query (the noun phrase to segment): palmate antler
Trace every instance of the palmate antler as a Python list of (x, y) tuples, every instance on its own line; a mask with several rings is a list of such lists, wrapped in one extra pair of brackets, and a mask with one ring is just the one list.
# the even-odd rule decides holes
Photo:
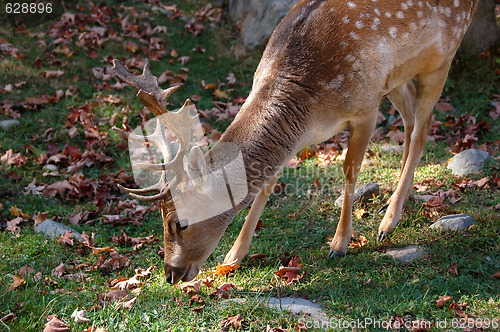
[[(180, 181), (184, 171), (183, 160), (189, 146), (192, 126), (197, 120), (198, 115), (191, 117), (189, 113), (189, 107), (191, 103), (188, 98), (178, 112), (168, 112), (164, 106), (168, 98), (180, 86), (174, 86), (167, 89), (160, 89), (157, 78), (151, 73), (148, 62), (145, 64), (142, 75), (135, 75), (129, 72), (121, 62), (115, 59), (113, 69), (118, 77), (139, 91), (137, 95), (141, 101), (157, 118), (155, 131), (150, 135), (145, 136), (130, 134), (115, 128), (121, 136), (126, 137), (130, 140), (142, 142), (151, 142), (157, 145), (164, 159), (164, 163), (138, 163), (133, 166), (153, 171), (162, 171), (159, 181), (155, 184), (141, 189), (132, 189), (117, 185), (120, 189), (128, 193), (135, 198), (146, 201), (153, 201), (164, 199), (169, 193), (170, 188)], [(178, 142), (169, 142), (165, 134), (165, 127), (175, 134)], [(169, 171), (174, 171), (174, 176), (169, 182), (167, 178)], [(146, 194), (157, 193), (151, 196)]]

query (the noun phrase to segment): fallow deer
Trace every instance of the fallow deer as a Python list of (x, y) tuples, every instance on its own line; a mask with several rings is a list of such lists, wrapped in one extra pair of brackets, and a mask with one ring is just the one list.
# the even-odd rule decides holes
[[(304, 147), (327, 140), (347, 126), (351, 132), (343, 168), (345, 179), (345, 195), (335, 236), (330, 243), (330, 257), (344, 256), (353, 233), (352, 220), (353, 193), (365, 151), (374, 130), (379, 106), (383, 97), (387, 96), (401, 114), (404, 124), (405, 141), (399, 184), (389, 200), (385, 215), (380, 225), (377, 240), (381, 241), (394, 230), (400, 219), (404, 202), (412, 192), (414, 171), (422, 156), (429, 130), (432, 110), (442, 91), (453, 58), (473, 15), (478, 0), (300, 0), (273, 31), (256, 72), (250, 95), (233, 121), (210, 152), (224, 162), (224, 143), (230, 142), (238, 147), (243, 156), (248, 192), (242, 201), (227, 211), (198, 223), (183, 226), (177, 215), (168, 185), (164, 180), (146, 189), (123, 189), (136, 198), (144, 200), (160, 200), (164, 226), (165, 272), (168, 282), (188, 281), (196, 277), (201, 266), (212, 252), (235, 214), (253, 201), (251, 208), (236, 242), (225, 258), (225, 263), (239, 262), (248, 254), (253, 233), (260, 216), (284, 165)], [(162, 90), (147, 67), (141, 77), (130, 74), (117, 60), (114, 68), (120, 77), (138, 90), (140, 99), (157, 115), (167, 112), (163, 106), (174, 89)], [(204, 178), (210, 168), (209, 157), (198, 152), (186, 156), (187, 150), (175, 148), (178, 153), (165, 162), (150, 168), (158, 170), (175, 167), (175, 183), (189, 182), (188, 169)], [(212, 200), (217, 201), (217, 190), (211, 190)], [(204, 206), (192, 206), (194, 210)]]

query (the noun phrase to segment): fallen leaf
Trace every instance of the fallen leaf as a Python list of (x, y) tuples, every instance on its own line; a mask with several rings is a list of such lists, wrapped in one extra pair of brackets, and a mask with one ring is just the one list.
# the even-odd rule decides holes
[(57, 239), (57, 242), (71, 246), (75, 245), (74, 244), (74, 242), (73, 238), (71, 238), (72, 231), (68, 231), (62, 235)]
[(55, 315), (49, 315), (47, 318), (47, 322), (44, 328), (43, 332), (57, 332), (70, 331), (70, 326), (67, 325), (67, 324), (60, 320), (60, 318)]
[(65, 273), (66, 269), (63, 262), (61, 264), (57, 266), (57, 267), (52, 270), (51, 275), (56, 277), (60, 277)]
[(26, 282), (24, 279), (24, 277), (20, 276), (12, 275), (13, 281), (13, 282), (9, 287), (7, 291), (12, 291), (17, 289), (26, 284)]
[(231, 327), (235, 329), (241, 329), (242, 327), (243, 319), (241, 314), (238, 314), (238, 315), (230, 317), (227, 318), (222, 320), (220, 323), (224, 328)]
[(28, 265), (21, 267), (18, 272), (18, 273), (20, 276), (24, 276), (28, 273), (36, 273), (35, 269), (32, 267)]
[(99, 300), (102, 302), (108, 303), (121, 300), (127, 301), (131, 299), (130, 295), (127, 291), (123, 290), (112, 290), (104, 294), (98, 296)]
[(128, 309), (132, 308), (132, 307), (135, 303), (137, 299), (137, 297), (135, 297), (131, 299), (126, 301), (118, 301), (115, 305), (115, 309), (125, 308)]
[(6, 315), (1, 318), (0, 317), (0, 321), (5, 323), (9, 323), (15, 320), (16, 317), (14, 313), (10, 313)]
[(439, 296), (438, 300), (436, 300), (436, 304), (438, 307), (442, 307), (445, 303), (451, 300), (453, 298), (450, 296)]
[(228, 99), (230, 98), (226, 91), (220, 90), (221, 89), (217, 89), (213, 92), (213, 96), (218, 99)]
[(182, 282), (184, 283), (178, 285), (178, 289), (179, 287), (184, 293), (189, 294), (195, 294), (199, 292), (202, 280), (198, 279), (195, 279), (195, 280), (188, 282)]
[(124, 256), (115, 251), (109, 252), (111, 257), (100, 265), (99, 268), (104, 269), (112, 269), (114, 270), (123, 268), (129, 265), (130, 263), (130, 259), (126, 256)]
[(351, 248), (360, 248), (366, 245), (367, 241), (368, 243), (367, 238), (362, 235), (360, 235), (358, 241), (352, 240), (349, 242), (348, 247)]
[(491, 276), (498, 279), (500, 279), (500, 271), (499, 271), (495, 273)]
[(298, 275), (298, 272), (300, 272), (303, 265), (298, 263), (299, 259), (299, 257), (298, 256), (291, 259), (290, 260), (287, 267), (280, 267), (280, 268), (276, 273), (277, 275), (287, 279), (286, 281), (289, 283), (296, 282), (300, 281), (303, 277)]
[(199, 304), (201, 304), (202, 305), (194, 308), (192, 308), (189, 310), (196, 312), (200, 312), (205, 308), (206, 304), (204, 300), (200, 296), (196, 294), (197, 295), (192, 296), (189, 301), (189, 306), (193, 305), (194, 303)]
[(211, 273), (222, 276), (227, 274), (239, 268), (239, 265), (235, 264), (236, 263), (222, 264), (222, 265), (219, 263), (216, 268), (216, 270)]

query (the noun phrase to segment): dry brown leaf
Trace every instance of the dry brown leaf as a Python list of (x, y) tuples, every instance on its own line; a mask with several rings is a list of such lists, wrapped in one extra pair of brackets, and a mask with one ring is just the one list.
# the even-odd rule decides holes
[(70, 326), (69, 326), (58, 318), (56, 315), (49, 315), (47, 318), (47, 322), (44, 328), (43, 332), (57, 332), (70, 331)]
[(365, 246), (368, 241), (367, 238), (362, 235), (360, 235), (358, 241), (352, 240), (349, 242), (348, 247), (351, 248), (360, 248), (364, 246)]
[(72, 237), (71, 238), (72, 231), (68, 231), (62, 235), (57, 239), (57, 242), (71, 246), (75, 245), (74, 244), (74, 241)]
[(51, 275), (56, 277), (60, 277), (65, 273), (66, 269), (63, 262), (61, 264), (57, 266), (57, 267), (52, 270)]
[(450, 296), (439, 296), (438, 300), (436, 300), (436, 304), (438, 307), (442, 307), (445, 303), (451, 300), (453, 298)]
[(287, 267), (280, 267), (280, 268), (276, 273), (277, 275), (287, 279), (286, 281), (289, 283), (296, 282), (300, 281), (303, 277), (298, 275), (298, 272), (300, 272), (302, 267), (305, 264), (300, 264), (298, 263), (299, 259), (298, 255), (297, 257), (292, 258), (289, 262)]
[(24, 277), (20, 276), (12, 275), (13, 281), (13, 283), (9, 286), (8, 291), (12, 291), (17, 289), (26, 284), (26, 282), (24, 279)]
[(20, 276), (24, 276), (28, 273), (36, 273), (35, 269), (32, 267), (27, 265), (22, 267), (21, 267), (18, 272), (18, 273)]
[(220, 90), (221, 89), (217, 89), (213, 92), (213, 96), (218, 99), (228, 99), (230, 98), (226, 91)]
[(1, 318), (0, 317), (0, 321), (5, 323), (9, 323), (15, 320), (16, 317), (14, 313), (10, 313), (6, 315)]
[(195, 280), (188, 282), (182, 282), (184, 283), (178, 285), (178, 289), (179, 287), (184, 293), (189, 294), (195, 294), (199, 292), (201, 286), (202, 280), (198, 279), (195, 279)]
[(129, 265), (130, 261), (128, 257), (122, 255), (115, 251), (111, 252), (110, 253), (111, 258), (110, 258), (100, 265), (99, 268), (104, 269), (110, 269), (110, 268), (114, 270), (123, 268)]
[(118, 301), (115, 305), (115, 309), (121, 309), (123, 308), (128, 309), (132, 308), (132, 307), (135, 303), (137, 299), (137, 297), (135, 297), (131, 299), (126, 301)]
[(500, 271), (497, 272), (493, 274), (492, 273), (492, 277), (499, 279), (500, 279)]
[(98, 297), (100, 301), (107, 303), (115, 301), (121, 301), (119, 300), (127, 301), (131, 299), (130, 295), (127, 291), (123, 290), (112, 290), (104, 294), (99, 295)]
[(243, 319), (241, 314), (238, 314), (238, 315), (230, 317), (227, 318), (222, 320), (220, 324), (225, 328), (227, 327), (231, 327), (235, 329), (241, 329), (242, 327)]

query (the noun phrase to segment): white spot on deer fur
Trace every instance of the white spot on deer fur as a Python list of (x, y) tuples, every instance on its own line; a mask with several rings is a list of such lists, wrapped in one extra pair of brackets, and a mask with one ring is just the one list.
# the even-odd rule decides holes
[(351, 38), (355, 40), (359, 40), (361, 38), (354, 32), (350, 32), (349, 34)]
[(421, 0), (419, 3), (418, 1), (418, 6), (421, 7), (423, 7), (423, 3)]
[(374, 19), (373, 23), (371, 27), (373, 30), (377, 30), (378, 29), (378, 25), (380, 25), (380, 19), (378, 18), (374, 18)]
[(385, 15), (387, 18), (391, 18), (392, 16), (393, 15), (389, 12), (386, 12)]
[(330, 82), (329, 87), (331, 89), (336, 89), (340, 88), (341, 85), (344, 79), (344, 75), (340, 74), (334, 79)]
[(353, 65), (353, 67), (352, 65), (353, 70), (359, 71), (362, 67), (362, 65), (360, 61), (356, 60)]
[(424, 17), (423, 16), (423, 12), (422, 11), (418, 11), (417, 13), (417, 17), (420, 18)]
[(417, 29), (417, 25), (413, 22), (410, 22), (409, 26), (411, 30), (415, 30)]
[(402, 3), (401, 6), (404, 10), (407, 10), (408, 9), (408, 5), (406, 3)]
[(396, 18), (403, 19), (404, 17), (404, 16), (403, 12), (400, 11), (396, 13)]
[(462, 17), (459, 13), (456, 17), (456, 21), (459, 22), (463, 21), (462, 20)]
[(470, 20), (471, 16), (471, 12), (468, 12), (467, 15), (467, 20)]
[(407, 32), (406, 32), (402, 35), (403, 39), (409, 39), (410, 34)]
[(451, 15), (451, 9), (449, 7), (445, 7), (445, 11), (444, 12), (447, 17), (450, 17)]
[(364, 27), (364, 23), (360, 21), (356, 21), (355, 26), (359, 29), (363, 28)]
[(459, 7), (460, 5), (460, 4), (459, 0), (454, 0), (454, 5), (455, 7)]
[(464, 12), (462, 12), (462, 18), (465, 19), (466, 17), (466, 13)]
[(341, 41), (339, 45), (341, 48), (346, 48), (348, 44), (346, 41)]
[(356, 59), (356, 57), (351, 54), (348, 54), (345, 58), (346, 61), (350, 62), (354, 62)]
[(350, 21), (348, 17), (346, 16), (345, 15), (342, 19), (343, 23), (348, 23)]
[(356, 8), (356, 4), (352, 2), (347, 2), (347, 5), (351, 8)]
[(381, 15), (380, 10), (377, 8), (374, 9), (375, 15), (376, 13), (379, 17)]
[(396, 38), (397, 36), (397, 28), (395, 27), (390, 27), (389, 30), (389, 34), (392, 36), (390, 37)]

